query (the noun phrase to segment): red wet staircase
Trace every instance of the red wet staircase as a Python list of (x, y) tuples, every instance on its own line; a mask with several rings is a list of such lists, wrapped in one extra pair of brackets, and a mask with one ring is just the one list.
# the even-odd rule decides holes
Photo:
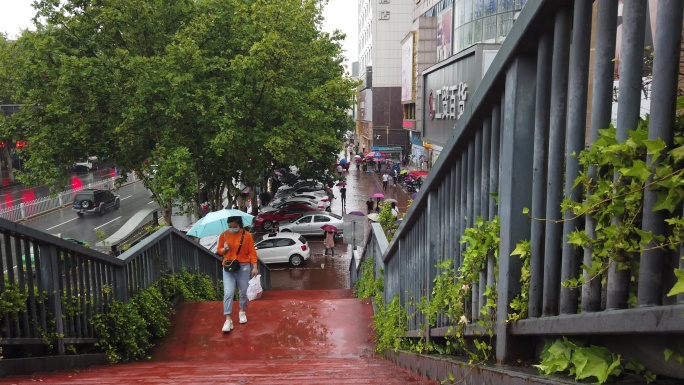
[(220, 332), (224, 321), (222, 302), (180, 303), (176, 309), (169, 332), (152, 353), (149, 361), (58, 372), (0, 379), (0, 383), (24, 384), (40, 382), (48, 384), (200, 384), (206, 383), (223, 384), (438, 384), (379, 357), (373, 353), (372, 309), (370, 303), (353, 298), (350, 290), (298, 290), (294, 291), (266, 291), (261, 299), (249, 303), (247, 311), (248, 323), (240, 325), (237, 318), (238, 303), (234, 303), (233, 319), (235, 328), (229, 333)]

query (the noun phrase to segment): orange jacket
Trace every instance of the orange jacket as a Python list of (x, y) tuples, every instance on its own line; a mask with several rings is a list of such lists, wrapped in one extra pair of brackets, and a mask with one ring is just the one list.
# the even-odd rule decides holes
[[(251, 234), (245, 230), (239, 231), (240, 232), (234, 234), (226, 230), (222, 233), (220, 235), (218, 239), (218, 244), (217, 253), (223, 257), (223, 261), (236, 259), (241, 263), (246, 263), (257, 264), (257, 256), (253, 238)], [(242, 243), (242, 247), (240, 250), (240, 254), (236, 256), (240, 243), (243, 231), (244, 231), (244, 239)], [(224, 251), (224, 242), (228, 242), (229, 250)]]

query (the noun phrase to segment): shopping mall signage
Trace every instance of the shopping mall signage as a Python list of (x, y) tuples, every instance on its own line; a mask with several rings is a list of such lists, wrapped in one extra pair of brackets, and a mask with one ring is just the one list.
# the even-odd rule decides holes
[(454, 120), (459, 118), (463, 114), (468, 94), (468, 84), (465, 82), (461, 82), (456, 85), (449, 86), (445, 86), (440, 89), (430, 89), (428, 100), (428, 112), (430, 120), (439, 119), (445, 119)]

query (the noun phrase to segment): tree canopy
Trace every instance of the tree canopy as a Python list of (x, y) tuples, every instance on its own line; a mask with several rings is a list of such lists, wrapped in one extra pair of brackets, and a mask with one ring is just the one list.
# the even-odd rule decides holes
[[(328, 1), (310, 0), (182, 0), (170, 2), (161, 0), (37, 0), (35, 4), (40, 21), (35, 31), (25, 31), (16, 43), (1, 46), (12, 51), (12, 55), (0, 55), (0, 68), (12, 97), (24, 106), (11, 122), (28, 142), (26, 172), (19, 177), (28, 183), (58, 184), (65, 179), (73, 162), (91, 153), (113, 162), (123, 170), (135, 170), (152, 190), (159, 204), (168, 207), (172, 201), (194, 202), (198, 187), (217, 195), (238, 180), (249, 186), (260, 185), (279, 163), (305, 168), (324, 168), (335, 162), (342, 134), (353, 126), (348, 113), (356, 83), (345, 74), (340, 43), (344, 34), (322, 32), (322, 8)], [(159, 165), (154, 180), (146, 178), (151, 164)]]

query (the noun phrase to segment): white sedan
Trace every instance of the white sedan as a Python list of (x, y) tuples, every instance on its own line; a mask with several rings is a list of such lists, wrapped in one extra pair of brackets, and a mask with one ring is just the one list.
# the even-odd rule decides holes
[(258, 259), (266, 264), (275, 263), (289, 263), (293, 266), (299, 266), (305, 261), (309, 259), (311, 251), (305, 238), (299, 234), (290, 232), (284, 233), (280, 232), (265, 235), (255, 243)]
[(339, 229), (339, 233), (341, 234), (343, 229), (343, 218), (339, 215), (327, 212), (308, 212), (310, 213), (305, 213), (300, 217), (288, 221), (280, 222), (280, 232), (292, 232), (305, 235), (325, 235), (325, 231), (320, 228), (325, 225), (330, 225)]

